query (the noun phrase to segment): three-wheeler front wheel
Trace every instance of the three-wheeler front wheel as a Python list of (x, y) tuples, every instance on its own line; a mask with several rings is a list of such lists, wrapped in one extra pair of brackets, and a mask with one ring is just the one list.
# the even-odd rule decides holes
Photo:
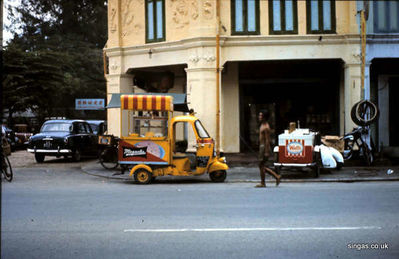
[(209, 173), (210, 179), (214, 182), (224, 182), (226, 178), (226, 171), (224, 170), (219, 170), (217, 171), (216, 171)]
[(136, 170), (134, 173), (134, 177), (135, 181), (141, 184), (149, 184), (151, 182), (152, 178), (152, 173), (145, 169), (141, 169), (143, 168)]

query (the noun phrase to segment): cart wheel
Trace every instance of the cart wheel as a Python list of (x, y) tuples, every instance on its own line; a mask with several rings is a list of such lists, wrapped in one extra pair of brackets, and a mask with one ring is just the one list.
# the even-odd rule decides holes
[(320, 174), (320, 167), (317, 165), (315, 165), (312, 169), (313, 173), (313, 177), (316, 178), (318, 178)]
[(134, 172), (134, 177), (135, 181), (141, 184), (149, 184), (151, 182), (152, 178), (152, 173), (146, 170), (147, 169), (139, 169)]
[(37, 163), (43, 163), (45, 158), (45, 155), (37, 153), (35, 155), (35, 159)]
[(214, 182), (224, 182), (226, 178), (226, 171), (224, 170), (218, 170), (220, 171), (215, 171), (210, 173), (209, 175), (211, 180)]
[(281, 175), (281, 167), (279, 166), (275, 166), (274, 169), (275, 172), (279, 175)]

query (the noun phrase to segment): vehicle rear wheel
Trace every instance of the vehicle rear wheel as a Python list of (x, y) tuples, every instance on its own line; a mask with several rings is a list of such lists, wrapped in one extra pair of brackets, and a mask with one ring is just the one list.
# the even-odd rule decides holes
[(115, 150), (115, 153), (113, 149), (105, 149), (99, 156), (99, 160), (101, 165), (106, 169), (115, 169), (118, 165), (118, 159), (116, 151)]
[(42, 163), (44, 162), (45, 156), (44, 154), (40, 154), (36, 153), (35, 155), (35, 159), (37, 163)]
[(226, 171), (224, 170), (218, 170), (220, 171), (215, 171), (210, 173), (209, 175), (211, 180), (214, 182), (224, 182), (226, 178)]
[(134, 173), (134, 177), (135, 181), (141, 184), (149, 184), (151, 182), (152, 178), (152, 173), (145, 169), (142, 168), (137, 170)]
[(78, 162), (81, 160), (81, 153), (79, 149), (77, 149), (73, 152), (72, 157), (73, 161)]
[(368, 147), (367, 144), (364, 144), (362, 149), (363, 153), (363, 157), (365, 162), (367, 166), (371, 166), (374, 160), (373, 154), (372, 153)]
[(5, 179), (9, 182), (11, 182), (13, 177), (13, 174), (11, 165), (7, 156), (4, 156), (5, 164), (6, 165), (2, 165), (2, 169)]

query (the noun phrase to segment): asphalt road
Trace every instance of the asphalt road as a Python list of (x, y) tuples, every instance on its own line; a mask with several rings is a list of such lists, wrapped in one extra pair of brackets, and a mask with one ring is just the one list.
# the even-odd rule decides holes
[(82, 173), (78, 164), (53, 161), (41, 166), (15, 169), (13, 183), (2, 182), (2, 223), (1, 258), (282, 258), (286, 257), (303, 258), (399, 258), (399, 182), (341, 183), (289, 183), (262, 189), (253, 188), (254, 183), (227, 183), (217, 184), (201, 181), (166, 181), (144, 186), (126, 182), (95, 177)]

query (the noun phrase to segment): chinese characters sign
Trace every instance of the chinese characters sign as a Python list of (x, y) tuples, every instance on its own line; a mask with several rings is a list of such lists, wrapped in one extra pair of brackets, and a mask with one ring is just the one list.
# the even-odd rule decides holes
[(75, 109), (78, 110), (103, 110), (104, 108), (104, 99), (76, 99), (75, 102)]

